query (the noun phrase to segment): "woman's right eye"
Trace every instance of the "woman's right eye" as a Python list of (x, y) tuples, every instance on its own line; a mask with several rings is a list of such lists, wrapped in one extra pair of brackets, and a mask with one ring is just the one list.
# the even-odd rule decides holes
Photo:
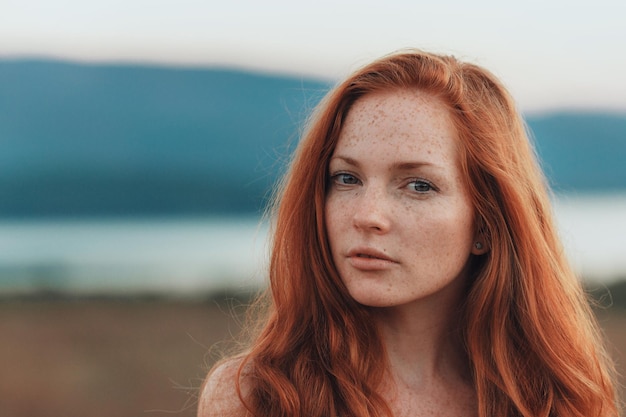
[(332, 176), (332, 180), (337, 184), (342, 185), (354, 185), (359, 184), (359, 181), (357, 177), (353, 175), (346, 173), (339, 173)]

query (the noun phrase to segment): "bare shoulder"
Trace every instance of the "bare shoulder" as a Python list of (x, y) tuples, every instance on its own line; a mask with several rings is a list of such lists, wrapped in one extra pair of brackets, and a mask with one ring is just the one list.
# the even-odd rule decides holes
[[(238, 370), (241, 363), (241, 359), (230, 359), (215, 367), (208, 375), (200, 392), (198, 403), (198, 417), (244, 417), (249, 415), (238, 394), (236, 385)], [(242, 390), (245, 395), (245, 387), (242, 383)]]

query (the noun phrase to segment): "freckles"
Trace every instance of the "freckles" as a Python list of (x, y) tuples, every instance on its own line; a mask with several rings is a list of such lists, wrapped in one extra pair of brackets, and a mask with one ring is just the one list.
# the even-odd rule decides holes
[(415, 210), (413, 206), (408, 202), (403, 202), (401, 209), (400, 208), (401, 213), (404, 217), (400, 219), (400, 221), (405, 222), (415, 221), (415, 219), (419, 214)]

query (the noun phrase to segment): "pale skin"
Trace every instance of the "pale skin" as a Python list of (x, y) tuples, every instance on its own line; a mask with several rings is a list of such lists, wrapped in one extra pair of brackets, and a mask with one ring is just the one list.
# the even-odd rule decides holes
[[(459, 306), (464, 293), (467, 277), (466, 267), (470, 257), (484, 254), (488, 247), (477, 232), (475, 216), (459, 167), (456, 132), (448, 110), (439, 99), (416, 90), (397, 90), (367, 95), (357, 100), (348, 114), (329, 165), (330, 186), (326, 203), (326, 227), (335, 265), (351, 296), (360, 303), (372, 307), (388, 354), (389, 369), (380, 392), (390, 405), (395, 417), (414, 416), (475, 416), (477, 407), (467, 361), (459, 341), (457, 324)], [(232, 362), (218, 368), (208, 380), (200, 400), (199, 416), (246, 416), (246, 411), (235, 392), (234, 384), (236, 364)]]

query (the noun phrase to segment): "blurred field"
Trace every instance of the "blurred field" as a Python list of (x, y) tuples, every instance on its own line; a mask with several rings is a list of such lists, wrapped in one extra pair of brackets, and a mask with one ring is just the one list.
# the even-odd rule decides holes
[(212, 359), (208, 354), (210, 346), (237, 333), (239, 328), (231, 307), (213, 302), (123, 301), (107, 300), (76, 301), (28, 301), (0, 302), (0, 415), (4, 417), (80, 417), (195, 416), (196, 393)]
[[(195, 416), (197, 390), (214, 356), (208, 354), (210, 346), (237, 333), (243, 308), (231, 308), (226, 303), (152, 300), (77, 300), (54, 301), (40, 300), (0, 301), (0, 414), (4, 417), (126, 417)], [(626, 310), (613, 308), (598, 315), (611, 345), (611, 350), (623, 375), (626, 362)]]

